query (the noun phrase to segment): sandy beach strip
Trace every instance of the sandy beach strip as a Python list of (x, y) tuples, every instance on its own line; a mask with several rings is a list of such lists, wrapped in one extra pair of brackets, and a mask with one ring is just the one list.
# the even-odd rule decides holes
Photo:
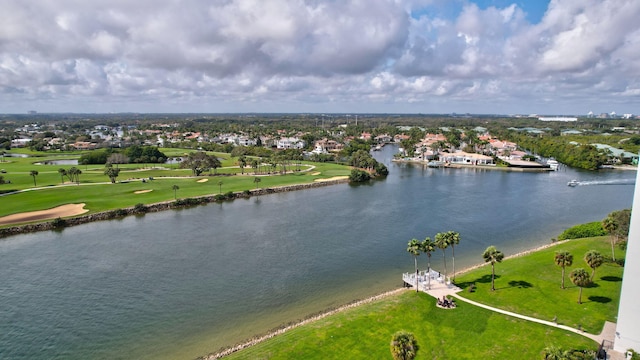
[(14, 224), (26, 222), (47, 220), (56, 218), (73, 216), (83, 214), (89, 211), (88, 209), (84, 209), (85, 203), (78, 204), (68, 204), (45, 210), (21, 213), (0, 217), (0, 225)]
[(322, 179), (315, 179), (314, 182), (326, 182), (340, 180), (345, 180), (349, 178), (348, 176), (336, 176), (334, 177)]

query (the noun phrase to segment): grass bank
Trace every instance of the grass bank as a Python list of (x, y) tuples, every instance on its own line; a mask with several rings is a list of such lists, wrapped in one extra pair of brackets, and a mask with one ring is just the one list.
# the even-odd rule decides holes
[[(0, 216), (47, 209), (70, 203), (85, 203), (90, 213), (131, 207), (139, 203), (150, 204), (184, 198), (255, 189), (308, 183), (337, 176), (349, 176), (350, 167), (335, 164), (306, 162), (300, 166), (300, 171), (291, 172), (286, 174), (253, 174), (253, 169), (244, 168), (244, 174), (240, 168), (232, 166), (218, 170), (218, 175), (206, 173), (198, 177), (192, 177), (190, 170), (172, 168), (170, 164), (160, 168), (140, 168), (141, 164), (130, 164), (122, 165), (120, 175), (115, 184), (109, 183), (108, 177), (103, 174), (104, 167), (96, 166), (76, 166), (82, 170), (79, 185), (70, 183), (58, 173), (58, 169), (63, 168), (67, 169), (72, 166), (45, 165), (46, 158), (8, 158), (0, 165), (6, 172), (1, 175), (12, 183), (0, 184), (0, 201), (11, 205), (0, 207)], [(38, 171), (34, 181), (31, 170)], [(64, 158), (78, 158), (76, 154)], [(230, 166), (233, 160), (225, 160)], [(257, 176), (261, 182), (254, 182)], [(174, 184), (179, 188), (174, 190)], [(149, 177), (155, 180), (148, 181)]]
[(294, 329), (261, 343), (235, 353), (225, 358), (234, 359), (381, 359), (390, 358), (389, 344), (393, 333), (401, 329), (414, 333), (420, 347), (417, 359), (538, 359), (544, 347), (553, 344), (568, 348), (592, 348), (596, 345), (587, 338), (538, 324), (512, 318), (470, 305), (462, 303), (454, 310), (437, 309), (435, 299), (426, 294), (406, 291), (328, 317)]
[[(605, 321), (616, 322), (621, 286), (623, 267), (614, 263), (606, 263), (597, 268), (593, 284), (583, 289), (582, 304), (578, 304), (579, 288), (570, 281), (569, 274), (574, 268), (584, 268), (591, 274), (591, 270), (583, 259), (585, 253), (590, 250), (596, 250), (605, 256), (611, 256), (611, 250), (608, 236), (571, 240), (519, 257), (508, 259), (496, 265), (495, 291), (491, 291), (491, 266), (487, 265), (470, 271), (456, 277), (456, 284), (464, 289), (459, 295), (478, 302), (506, 310), (550, 321), (556, 318), (558, 323), (576, 328), (581, 327), (591, 333), (600, 333)], [(561, 267), (555, 265), (554, 256), (557, 251), (568, 251), (574, 256), (573, 265), (565, 269), (565, 289), (561, 289)], [(624, 258), (625, 252), (616, 247), (616, 258)], [(477, 289), (473, 292), (467, 291), (469, 284), (474, 284)]]
[[(426, 294), (407, 291), (346, 310), (295, 328), (270, 339), (229, 355), (224, 359), (339, 359), (390, 358), (389, 345), (392, 334), (399, 330), (413, 332), (421, 348), (416, 359), (476, 359), (481, 358), (526, 359), (540, 358), (543, 348), (553, 345), (568, 349), (596, 349), (597, 344), (585, 337), (555, 328), (510, 317), (460, 302), (455, 310), (437, 309), (435, 299)], [(583, 290), (583, 304), (577, 303), (579, 289), (572, 284), (568, 275), (573, 268), (582, 267), (590, 270), (582, 258), (587, 251), (594, 249), (605, 255), (610, 255), (609, 238), (597, 237), (562, 242), (543, 249), (507, 259), (496, 265), (496, 291), (490, 291), (490, 266), (482, 266), (457, 276), (457, 283), (465, 287), (473, 283), (477, 288), (474, 292), (462, 291), (461, 296), (502, 309), (551, 321), (555, 317), (559, 323), (573, 327), (581, 326), (589, 333), (599, 333), (605, 321), (616, 321), (623, 268), (616, 264), (607, 263), (597, 268), (593, 286)], [(561, 268), (554, 264), (555, 251), (568, 251), (574, 255), (574, 264), (566, 269), (565, 290), (561, 289)], [(624, 258), (624, 251), (616, 248), (616, 258)]]

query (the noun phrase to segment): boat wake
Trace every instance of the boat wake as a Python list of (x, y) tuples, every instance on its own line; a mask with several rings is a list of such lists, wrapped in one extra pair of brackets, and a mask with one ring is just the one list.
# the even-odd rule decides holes
[(575, 185), (580, 186), (601, 185), (635, 185), (635, 179), (618, 179), (614, 180), (594, 181), (580, 181)]

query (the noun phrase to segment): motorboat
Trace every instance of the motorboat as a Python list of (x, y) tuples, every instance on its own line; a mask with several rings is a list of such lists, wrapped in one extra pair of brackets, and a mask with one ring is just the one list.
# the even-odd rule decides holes
[(566, 184), (571, 187), (574, 187), (580, 184), (579, 183), (577, 180), (574, 179), (570, 181)]
[(558, 170), (559, 166), (559, 162), (556, 160), (552, 158), (551, 158), (546, 161), (547, 166), (548, 164), (550, 168), (550, 169), (555, 171)]
[(440, 161), (429, 161), (427, 164), (427, 166), (431, 168), (435, 168), (444, 167), (445, 165), (445, 163)]

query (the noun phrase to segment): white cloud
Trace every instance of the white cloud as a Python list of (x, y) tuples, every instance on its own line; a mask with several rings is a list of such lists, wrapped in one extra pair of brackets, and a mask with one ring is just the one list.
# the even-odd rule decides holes
[[(168, 99), (173, 111), (192, 111), (190, 104), (201, 111), (217, 111), (218, 105), (206, 110), (202, 104), (224, 105), (224, 111), (265, 111), (287, 105), (294, 111), (399, 111), (429, 112), (434, 104), (441, 107), (432, 111), (476, 112), (488, 108), (488, 100), (494, 99), (497, 112), (542, 112), (530, 106), (546, 103), (546, 99), (558, 99), (557, 109), (579, 108), (586, 102), (605, 103), (613, 101), (629, 106), (624, 112), (638, 112), (640, 37), (640, 2), (633, 0), (552, 0), (545, 15), (538, 25), (528, 23), (521, 8), (514, 4), (502, 8), (490, 7), (483, 9), (468, 1), (453, 18), (442, 8), (451, 5), (452, 1), (428, 0), (333, 1), (329, 0), (191, 0), (178, 2), (167, 0), (97, 0), (84, 3), (76, 0), (0, 0), (0, 94), (0, 108), (22, 110), (40, 106), (61, 111), (92, 111), (87, 104), (112, 103), (123, 107), (122, 111), (156, 111), (158, 102)], [(241, 103), (250, 100), (257, 108), (247, 109)]]

